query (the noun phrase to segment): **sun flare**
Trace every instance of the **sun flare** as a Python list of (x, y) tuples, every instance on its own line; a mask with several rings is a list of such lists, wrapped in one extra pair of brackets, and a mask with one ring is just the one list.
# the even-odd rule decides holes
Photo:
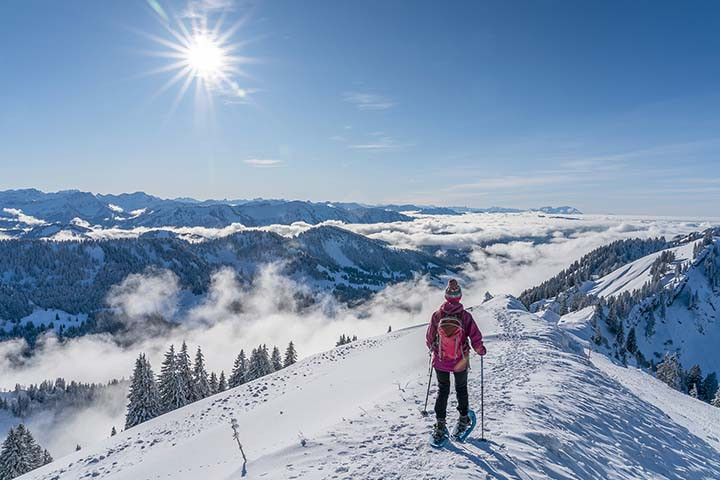
[(243, 21), (223, 29), (222, 17), (210, 28), (208, 17), (193, 17), (189, 20), (167, 15), (163, 11), (162, 19), (168, 35), (164, 36), (148, 35), (162, 50), (150, 52), (151, 55), (170, 59), (170, 63), (148, 73), (157, 74), (173, 74), (159, 90), (158, 95), (179, 84), (179, 88), (173, 106), (173, 111), (194, 83), (196, 100), (211, 105), (213, 96), (221, 96), (228, 101), (245, 102), (252, 90), (239, 85), (238, 77), (250, 77), (240, 66), (252, 61), (251, 57), (241, 56), (236, 53), (245, 44), (241, 43), (231, 43), (231, 39), (235, 34)]
[(223, 76), (223, 72), (226, 61), (226, 53), (214, 40), (204, 33), (200, 33), (193, 36), (185, 54), (187, 66), (191, 69), (193, 75), (201, 77), (206, 80), (216, 79)]

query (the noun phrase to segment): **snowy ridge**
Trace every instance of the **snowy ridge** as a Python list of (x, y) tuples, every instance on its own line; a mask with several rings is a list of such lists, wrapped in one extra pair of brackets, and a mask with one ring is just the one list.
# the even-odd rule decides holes
[[(513, 479), (568, 478), (599, 479), (711, 479), (720, 477), (720, 459), (717, 440), (720, 436), (720, 421), (693, 433), (644, 397), (665, 386), (646, 374), (643, 389), (631, 390), (588, 358), (582, 348), (562, 330), (526, 310), (516, 299), (499, 296), (472, 310), (485, 337), (489, 352), (485, 362), (487, 443), (478, 442), (479, 428), (466, 444), (435, 451), (426, 444), (431, 421), (420, 416), (425, 394), (428, 368), (423, 325), (355, 343), (309, 358), (291, 367), (155, 419), (21, 477), (25, 479), (60, 480), (86, 478), (130, 479), (222, 479), (239, 478), (243, 468), (242, 458), (231, 437), (230, 417), (239, 421), (241, 439), (249, 459), (246, 478), (378, 478), (391, 479), (490, 478)], [(479, 359), (473, 356), (469, 383), (472, 407), (480, 410)], [(677, 397), (678, 407), (689, 411), (696, 407), (697, 400)], [(450, 402), (450, 422), (457, 416)], [(706, 411), (708, 419), (719, 420)]]
[[(703, 240), (697, 240), (645, 256), (618, 269), (599, 279), (585, 283), (581, 291), (602, 298), (627, 296), (641, 291), (653, 282), (653, 266), (664, 256), (672, 259), (665, 272), (656, 275), (660, 290), (641, 299), (637, 305), (632, 306), (628, 314), (619, 320), (625, 333), (634, 330), (638, 349), (648, 361), (658, 363), (666, 352), (676, 352), (685, 369), (697, 363), (705, 372), (720, 372), (720, 355), (716, 347), (720, 344), (720, 333), (718, 313), (720, 309), (720, 295), (714, 278), (717, 263), (718, 239), (714, 238), (709, 245), (702, 246)], [(558, 324), (589, 346), (596, 329), (609, 341), (607, 347), (593, 346), (609, 353), (614, 335), (606, 324), (607, 316), (597, 316), (595, 308), (590, 306), (563, 316), (558, 320)], [(544, 308), (556, 308), (552, 301), (545, 304)], [(695, 248), (700, 249), (698, 255), (694, 255)], [(631, 364), (636, 364), (635, 359), (630, 357)]]

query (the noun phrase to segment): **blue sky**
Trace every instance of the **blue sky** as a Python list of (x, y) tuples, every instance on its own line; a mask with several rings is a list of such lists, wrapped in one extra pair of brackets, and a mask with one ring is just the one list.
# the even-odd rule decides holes
[[(0, 3), (3, 27), (0, 31), (0, 189), (30, 187), (51, 190), (74, 188), (102, 193), (141, 190), (167, 197), (228, 198), (278, 197), (302, 199), (521, 207), (568, 203), (589, 212), (716, 216), (720, 187), (720, 6), (715, 2), (655, 2), (498, 1), (494, 2), (368, 1), (261, 1), (250, 4), (225, 0), (161, 1), (155, 11), (146, 0), (96, 1), (11, 0)], [(173, 40), (167, 29), (205, 16), (211, 26), (223, 15), (223, 30), (242, 21), (228, 41), (238, 46), (234, 53), (248, 59), (242, 66), (243, 75), (232, 74), (233, 89), (211, 88), (212, 106), (197, 100), (192, 86), (174, 107), (182, 81), (159, 93), (174, 71), (145, 75), (171, 62), (149, 52), (170, 51), (151, 37)]]

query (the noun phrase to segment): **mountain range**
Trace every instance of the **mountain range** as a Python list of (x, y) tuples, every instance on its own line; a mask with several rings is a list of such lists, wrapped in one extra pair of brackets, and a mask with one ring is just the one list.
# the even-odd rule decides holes
[(92, 327), (97, 313), (106, 310), (109, 290), (131, 274), (141, 274), (154, 271), (170, 271), (178, 277), (181, 288), (195, 296), (205, 295), (209, 287), (211, 275), (222, 268), (231, 268), (242, 284), (249, 288), (261, 270), (269, 265), (278, 265), (280, 273), (294, 280), (314, 294), (325, 292), (333, 294), (339, 299), (351, 303), (368, 297), (389, 284), (410, 280), (417, 276), (427, 276), (431, 281), (440, 282), (442, 277), (458, 271), (458, 266), (442, 258), (417, 251), (394, 248), (385, 243), (334, 226), (318, 226), (291, 238), (271, 232), (255, 230), (245, 231), (205, 242), (189, 243), (168, 232), (150, 232), (135, 239), (53, 242), (24, 239), (0, 241), (0, 334), (30, 338), (49, 326), (46, 320), (42, 327), (34, 320), (38, 312), (53, 310), (64, 318), (69, 315), (89, 319), (88, 326)]
[(384, 205), (376, 206), (357, 203), (337, 202), (317, 202), (257, 199), (251, 200), (212, 200), (200, 201), (189, 198), (164, 199), (141, 192), (110, 195), (71, 190), (47, 193), (34, 189), (0, 191), (0, 238), (51, 238), (63, 231), (66, 237), (83, 237), (90, 229), (109, 228), (128, 230), (135, 228), (194, 227), (221, 228), (236, 224), (248, 227), (258, 227), (299, 222), (314, 225), (329, 221), (362, 224), (412, 221), (408, 213), (431, 215), (456, 215), (464, 213), (514, 213), (533, 211), (549, 214), (581, 214), (574, 207), (543, 207), (539, 209), (524, 210), (495, 207), (488, 209), (475, 209), (460, 207), (442, 207), (411, 205)]

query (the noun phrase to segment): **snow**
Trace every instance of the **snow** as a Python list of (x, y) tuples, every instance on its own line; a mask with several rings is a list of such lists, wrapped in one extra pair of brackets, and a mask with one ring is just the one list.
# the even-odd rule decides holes
[[(678, 352), (683, 367), (687, 369), (696, 364), (702, 368), (703, 374), (720, 371), (720, 358), (717, 347), (720, 343), (717, 313), (720, 309), (720, 297), (708, 286), (703, 267), (694, 266), (678, 278), (671, 272), (664, 280), (667, 290), (674, 292), (666, 306), (666, 318), (657, 317), (653, 325), (649, 326), (637, 310), (633, 311), (625, 325), (626, 330), (631, 327), (635, 328), (638, 348), (648, 359), (659, 363), (665, 352)], [(651, 279), (650, 268), (662, 251), (647, 256), (620, 268), (594, 282), (587, 282), (583, 289), (600, 296), (613, 296), (638, 289)], [(593, 328), (590, 322), (594, 312), (592, 306), (561, 317), (557, 322), (558, 326), (586, 344), (593, 336)], [(686, 265), (693, 262), (692, 255), (695, 241), (669, 250), (676, 254), (675, 263), (682, 262)], [(689, 308), (687, 298), (690, 292), (696, 293), (700, 299), (697, 306)], [(543, 302), (537, 302), (532, 309), (544, 308)]]
[(636, 395), (664, 412), (675, 422), (714, 447), (715, 449), (720, 450), (720, 409), (671, 388), (662, 382), (640, 370), (632, 367), (623, 367), (613, 363), (604, 355), (592, 355), (592, 362), (604, 372), (630, 390)]
[[(581, 339), (588, 340), (592, 335), (592, 330), (590, 325), (590, 321), (595, 311), (595, 306), (590, 306), (563, 316), (556, 320), (557, 325), (564, 330), (569, 332)], [(544, 312), (552, 312), (552, 310), (547, 310)]]
[(18, 222), (23, 223), (29, 225), (44, 225), (46, 222), (30, 215), (24, 214), (21, 209), (9, 208), (3, 208), (3, 211), (11, 215), (15, 216)]
[[(653, 263), (662, 253), (662, 251), (644, 257), (621, 267), (595, 282), (591, 282), (583, 288), (588, 293), (601, 297), (616, 296), (626, 292), (631, 293), (642, 288), (644, 284), (650, 282), (651, 278), (650, 270)], [(676, 262), (686, 261), (692, 261), (693, 248), (695, 241), (681, 246), (669, 249), (676, 257)]]
[(119, 213), (123, 213), (124, 211), (125, 210), (121, 207), (110, 203), (109, 205), (108, 203), (108, 208), (113, 211)]
[[(42, 325), (48, 326), (50, 323), (54, 323), (54, 331), (58, 332), (62, 325), (67, 328), (73, 326), (78, 327), (88, 320), (88, 314), (71, 314), (61, 310), (53, 309), (43, 309), (37, 308), (30, 315), (23, 317), (20, 321), (21, 326), (30, 323), (38, 327)], [(14, 324), (10, 322), (5, 322), (4, 329), (8, 331), (12, 330)]]
[(331, 239), (323, 243), (324, 249), (328, 256), (334, 260), (336, 264), (342, 268), (357, 268), (354, 262), (351, 261), (345, 254), (342, 249), (343, 243), (340, 242), (334, 239)]
[[(720, 477), (720, 458), (715, 427), (701, 431), (687, 426), (692, 411), (718, 426), (716, 414), (687, 396), (667, 397), (675, 406), (671, 415), (664, 412), (664, 387), (637, 370), (619, 373), (613, 365), (588, 360), (582, 348), (562, 329), (528, 312), (513, 297), (499, 296), (473, 309), (489, 350), (485, 363), (485, 413), (487, 444), (479, 441), (480, 425), (468, 442), (433, 451), (427, 442), (432, 420), (421, 417), (428, 375), (424, 325), (357, 342), (308, 358), (289, 368), (160, 417), (60, 459), (21, 478), (59, 480), (92, 477), (114, 479), (171, 478), (181, 480), (202, 478), (227, 479), (240, 477), (244, 464), (231, 435), (230, 418), (238, 418), (240, 438), (248, 457), (247, 478), (285, 478), (308, 479), (340, 478), (427, 479), (453, 478), (502, 479), (711, 479)], [(480, 360), (473, 355), (469, 382), (471, 406), (480, 411)], [(457, 417), (451, 399), (450, 422)]]

